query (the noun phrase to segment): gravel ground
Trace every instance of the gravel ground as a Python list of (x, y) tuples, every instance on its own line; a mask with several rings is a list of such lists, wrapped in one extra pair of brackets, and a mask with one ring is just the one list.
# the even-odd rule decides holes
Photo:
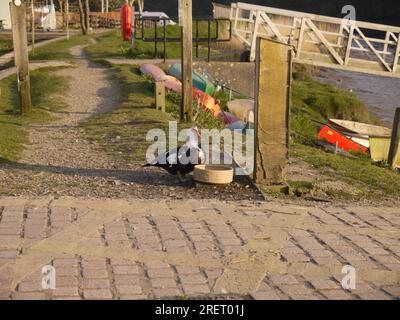
[(58, 119), (50, 124), (31, 126), (29, 130), (29, 137), (31, 144), (27, 146), (21, 160), (17, 163), (0, 165), (0, 195), (25, 196), (38, 196), (47, 195), (62, 196), (103, 197), (124, 198), (128, 197), (147, 198), (173, 198), (177, 199), (194, 198), (203, 199), (214, 198), (230, 200), (255, 199), (261, 199), (260, 195), (247, 178), (238, 178), (232, 185), (220, 187), (204, 185), (196, 185), (190, 176), (184, 183), (180, 183), (176, 178), (155, 168), (144, 169), (138, 164), (119, 163), (116, 159), (111, 158), (94, 143), (85, 139), (84, 130), (80, 128), (78, 124), (97, 114), (108, 112), (119, 105), (119, 89), (110, 85), (109, 70), (103, 66), (89, 62), (83, 51), (83, 47), (78, 46), (71, 49), (77, 61), (76, 67), (56, 71), (57, 75), (70, 77), (70, 89), (64, 98), (68, 108), (57, 114)]

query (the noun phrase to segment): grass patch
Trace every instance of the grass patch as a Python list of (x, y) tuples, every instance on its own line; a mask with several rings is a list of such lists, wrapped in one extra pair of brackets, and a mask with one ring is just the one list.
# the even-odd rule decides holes
[(310, 164), (324, 174), (337, 180), (343, 181), (357, 189), (358, 191), (357, 195), (350, 195), (343, 192), (337, 192), (335, 195), (331, 194), (330, 196), (349, 199), (364, 199), (380, 200), (386, 197), (390, 197), (399, 198), (400, 186), (400, 175), (392, 170), (372, 164), (370, 159), (365, 158), (355, 159), (350, 159), (323, 151), (303, 144), (295, 143), (292, 147), (291, 156), (298, 157)]
[[(168, 132), (169, 121), (178, 121), (179, 115), (180, 95), (169, 93), (166, 98), (166, 113), (155, 110), (154, 93), (154, 85), (150, 79), (140, 74), (139, 67), (133, 66), (113, 66), (113, 85), (119, 86), (121, 95), (121, 105), (111, 112), (93, 117), (82, 125), (85, 128), (88, 139), (95, 141), (102, 146), (107, 153), (118, 159), (142, 163), (146, 161), (146, 151), (148, 147), (152, 142), (146, 142), (146, 136), (148, 131), (156, 128)], [(208, 128), (221, 126), (221, 122), (205, 112), (201, 111), (195, 124)], [(178, 129), (190, 128), (194, 123), (180, 123)]]
[[(145, 42), (141, 40), (137, 40), (134, 49), (132, 50), (130, 42), (122, 41), (122, 37), (120, 31), (113, 31), (97, 36), (98, 43), (87, 48), (87, 51), (90, 55), (92, 60), (117, 59), (154, 59), (154, 42)], [(181, 56), (181, 46), (179, 42), (167, 43), (166, 52), (166, 57), (169, 59), (179, 59)], [(178, 26), (167, 26), (167, 37), (180, 37), (180, 30)], [(206, 44), (199, 44), (199, 53), (200, 57), (206, 57), (207, 51)], [(164, 58), (163, 47), (163, 43), (159, 43), (157, 58)], [(200, 25), (200, 37), (205, 37), (204, 33), (206, 29), (205, 25)], [(149, 30), (146, 30), (145, 36), (151, 38), (154, 33), (153, 29)], [(159, 28), (158, 35), (160, 38), (163, 33), (162, 28)]]
[(59, 94), (66, 91), (68, 87), (68, 82), (66, 78), (54, 75), (53, 72), (57, 68), (45, 68), (47, 69), (36, 70), (31, 72), (32, 111), (28, 114), (21, 116), (20, 114), (19, 97), (17, 91), (17, 83), (14, 75), (0, 81), (1, 94), (0, 107), (0, 162), (17, 161), (24, 149), (24, 145), (28, 143), (26, 126), (30, 124), (43, 123), (50, 121), (54, 119), (49, 113), (49, 111), (56, 111), (64, 108), (64, 103), (53, 94)]
[(5, 40), (0, 40), (0, 55), (3, 55), (7, 53), (12, 51), (13, 49), (13, 41), (10, 39), (3, 39)]
[(83, 45), (89, 44), (90, 36), (82, 35), (75, 35), (71, 36), (69, 40), (64, 39), (41, 46), (35, 48), (35, 55), (30, 52), (29, 57), (30, 60), (63, 60), (72, 61), (74, 57), (71, 54), (69, 49), (74, 46)]
[(332, 118), (344, 119), (349, 120), (373, 124), (379, 124), (379, 120), (371, 113), (366, 105), (361, 101), (357, 97), (354, 93), (338, 88), (330, 84), (324, 84), (312, 79), (312, 77), (303, 72), (295, 72), (292, 91), (291, 128), (294, 135), (297, 141), (308, 144), (316, 139), (318, 131), (321, 127), (321, 123), (326, 123), (327, 119)]

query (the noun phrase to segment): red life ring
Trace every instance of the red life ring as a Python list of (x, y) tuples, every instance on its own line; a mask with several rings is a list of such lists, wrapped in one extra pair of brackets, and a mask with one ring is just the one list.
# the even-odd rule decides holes
[(124, 40), (126, 41), (130, 41), (132, 37), (133, 17), (133, 9), (131, 5), (127, 3), (122, 7), (121, 12), (121, 17), (122, 35)]

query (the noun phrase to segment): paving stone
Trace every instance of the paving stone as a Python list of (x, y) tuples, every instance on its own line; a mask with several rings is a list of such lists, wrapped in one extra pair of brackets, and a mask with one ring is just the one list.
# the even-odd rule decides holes
[(174, 277), (174, 274), (170, 268), (166, 269), (148, 269), (147, 272), (150, 278), (169, 278)]
[(167, 288), (169, 289), (154, 289), (153, 291), (156, 299), (166, 298), (177, 297), (181, 295), (180, 291), (177, 289), (171, 288)]
[(76, 287), (56, 287), (56, 289), (55, 290), (51, 290), (53, 298), (54, 297), (71, 297), (75, 296), (78, 297), (79, 295), (78, 288)]
[(142, 288), (138, 285), (116, 285), (116, 289), (118, 294), (120, 295), (137, 294), (142, 294)]
[(294, 284), (292, 285), (281, 285), (278, 287), (290, 296), (293, 295), (305, 295), (312, 294), (313, 290), (309, 288), (302, 284)]
[(83, 288), (86, 289), (99, 289), (110, 288), (110, 281), (107, 279), (84, 279), (82, 285)]
[(113, 297), (111, 291), (107, 289), (87, 289), (83, 291), (84, 298), (87, 299), (112, 299)]
[(84, 278), (93, 279), (106, 279), (108, 278), (108, 274), (107, 270), (103, 269), (84, 269), (83, 272), (83, 276)]
[(154, 278), (156, 279), (151, 279), (151, 286), (154, 288), (176, 288), (177, 286), (175, 279), (171, 278)]
[(78, 278), (74, 276), (56, 276), (56, 286), (59, 287), (76, 286), (78, 285)]
[(114, 275), (114, 280), (115, 284), (124, 285), (124, 284), (129, 285), (136, 285), (140, 283), (140, 277), (137, 275)]
[(114, 274), (118, 274), (122, 275), (127, 274), (127, 275), (132, 274), (139, 274), (139, 270), (138, 266), (128, 265), (124, 265), (126, 266), (113, 266), (113, 270)]
[(178, 274), (183, 275), (189, 275), (198, 274), (200, 273), (200, 269), (197, 267), (192, 267), (180, 266), (176, 266), (176, 267)]
[(205, 284), (207, 283), (207, 279), (201, 274), (192, 274), (190, 275), (181, 275), (179, 276), (182, 283), (183, 284)]
[(27, 282), (21, 282), (18, 286), (18, 291), (21, 292), (34, 292), (41, 291), (43, 290), (42, 286), (41, 281), (36, 281), (34, 282), (31, 281)]
[(45, 300), (45, 294), (42, 292), (16, 292), (13, 297), (12, 299), (17, 300)]
[(341, 285), (331, 280), (325, 279), (314, 279), (310, 280), (310, 282), (315, 289), (320, 290), (336, 290), (341, 288)]
[(392, 296), (396, 298), (400, 298), (400, 286), (390, 286), (386, 287), (383, 287), (383, 290), (390, 294)]
[(279, 286), (280, 285), (286, 285), (299, 284), (298, 280), (292, 275), (288, 274), (284, 275), (273, 275), (269, 276), (269, 279), (275, 284)]
[(352, 300), (353, 298), (351, 295), (343, 290), (321, 290), (320, 292), (329, 300)]
[(208, 286), (204, 284), (182, 284), (184, 292), (188, 295), (205, 294), (209, 294), (210, 292), (210, 290)]
[(281, 299), (276, 293), (272, 292), (261, 291), (259, 292), (258, 292), (251, 294), (252, 298), (256, 300), (281, 300)]

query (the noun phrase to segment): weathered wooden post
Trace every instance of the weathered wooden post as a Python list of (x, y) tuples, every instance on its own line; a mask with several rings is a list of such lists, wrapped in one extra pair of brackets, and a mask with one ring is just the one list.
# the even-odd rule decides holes
[(400, 108), (397, 108), (396, 111), (393, 125), (393, 129), (392, 134), (391, 143), (388, 160), (392, 168), (395, 169), (397, 165), (400, 161), (400, 147), (399, 149), (400, 141)]
[(31, 50), (32, 54), (35, 54), (35, 22), (34, 5), (34, 0), (31, 0), (31, 20), (32, 18), (31, 25)]
[(192, 54), (192, 0), (180, 0), (180, 6), (182, 34), (182, 102), (180, 116), (181, 120), (192, 121), (193, 113), (193, 78), (192, 74), (193, 72), (192, 65), (193, 61)]
[(69, 0), (66, 0), (66, 29), (67, 39), (68, 41), (70, 37), (69, 26)]
[(156, 80), (155, 83), (155, 96), (156, 110), (161, 110), (159, 111), (165, 112), (165, 84), (164, 80)]
[(18, 89), (20, 95), (21, 113), (23, 114), (29, 112), (31, 108), (31, 97), (30, 86), (29, 67), (28, 46), (26, 26), (26, 4), (20, 0), (14, 0), (10, 2), (10, 9), (12, 25), (14, 56), (15, 63), (17, 70)]
[(256, 65), (255, 112), (256, 116), (255, 123), (255, 152), (254, 179), (256, 183), (263, 183), (267, 185), (279, 185), (285, 182), (286, 166), (289, 156), (289, 143), (290, 127), (289, 118), (290, 114), (291, 94), (292, 48), (291, 46), (273, 40), (258, 38), (257, 43)]

